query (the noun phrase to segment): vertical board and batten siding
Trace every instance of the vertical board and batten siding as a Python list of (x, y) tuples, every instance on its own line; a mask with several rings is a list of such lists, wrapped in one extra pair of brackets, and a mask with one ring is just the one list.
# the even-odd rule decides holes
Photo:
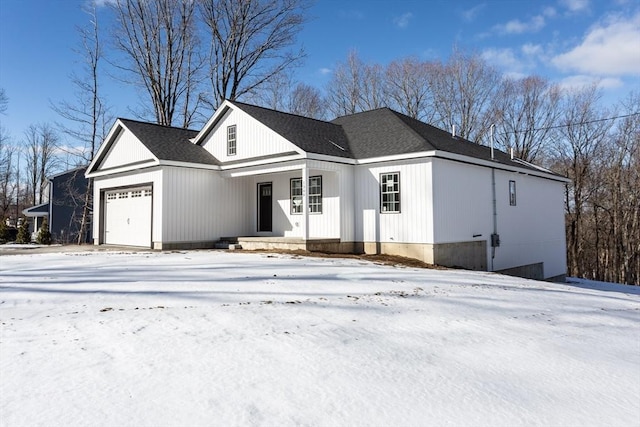
[[(295, 151), (300, 151), (297, 147), (272, 130), (240, 110), (232, 107), (216, 125), (202, 145), (208, 151), (222, 163)], [(227, 152), (227, 127), (231, 125), (236, 125), (236, 154), (229, 156)]]
[[(162, 192), (162, 172), (158, 167), (143, 171), (134, 171), (127, 173), (119, 174), (115, 176), (94, 178), (94, 201), (100, 201), (100, 194), (102, 190), (107, 190), (117, 188), (127, 188), (150, 184), (153, 186), (152, 223), (152, 234), (151, 238), (152, 242), (162, 241), (162, 205), (163, 201)], [(94, 203), (93, 224), (93, 233), (94, 239), (103, 239), (100, 235), (100, 219), (103, 214), (102, 210), (103, 208), (102, 203)]]
[(107, 169), (148, 160), (155, 160), (151, 152), (129, 131), (123, 128), (112, 144), (109, 150), (101, 164), (99, 169)]
[(163, 242), (168, 243), (214, 241), (222, 237), (247, 235), (249, 231), (249, 210), (250, 187), (246, 178), (223, 178), (218, 171), (176, 167), (165, 167), (163, 171), (163, 197), (167, 202), (164, 206), (162, 230)]
[[(252, 176), (251, 216), (252, 232), (262, 235), (291, 237), (302, 238), (304, 217), (302, 213), (298, 214), (291, 214), (290, 182), (291, 178), (302, 178), (302, 171), (289, 171), (291, 172)], [(322, 213), (309, 213), (309, 238), (340, 238), (340, 202), (338, 190), (338, 174), (325, 170), (309, 169), (309, 177), (316, 176), (322, 176)], [(257, 190), (258, 183), (271, 182), (273, 199), (272, 212), (272, 231), (257, 233), (257, 225), (258, 221)]]
[[(357, 213), (355, 223), (355, 241), (366, 242), (401, 243), (431, 243), (433, 239), (433, 233), (431, 167), (431, 158), (417, 161), (400, 161), (389, 163), (357, 166), (355, 172), (355, 209)], [(400, 172), (400, 213), (380, 213), (380, 173)]]
[[(565, 274), (566, 269), (563, 200), (563, 183), (525, 174), (495, 169), (496, 192), (497, 232), (500, 238), (500, 246), (496, 248), (493, 263), (493, 270), (502, 270), (544, 262), (544, 278)], [(491, 168), (460, 163), (443, 159), (435, 159), (433, 168), (434, 198), (434, 243), (450, 243), (483, 240), (487, 246), (487, 265), (490, 270), (492, 263), (490, 241), (493, 230), (493, 202)], [(509, 206), (509, 180), (516, 181), (516, 206)]]
[[(494, 269), (498, 270), (542, 262), (544, 263), (544, 277), (553, 277), (566, 274), (566, 254), (564, 206), (564, 183), (524, 174), (501, 171), (496, 171), (496, 189), (498, 232), (501, 240), (500, 247), (496, 248), (496, 256), (494, 260)], [(509, 202), (509, 180), (516, 181), (516, 206), (511, 206)]]
[[(444, 243), (467, 242), (477, 240), (489, 240), (492, 232), (493, 219), (492, 212), (491, 168), (483, 167), (441, 159), (434, 159), (432, 172), (433, 188), (433, 243)], [(473, 235), (480, 235), (474, 239)]]

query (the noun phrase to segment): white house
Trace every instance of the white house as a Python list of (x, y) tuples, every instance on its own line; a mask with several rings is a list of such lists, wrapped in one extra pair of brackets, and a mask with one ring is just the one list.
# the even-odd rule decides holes
[(337, 118), (329, 123), (237, 102), (225, 101), (199, 132), (118, 118), (85, 175), (94, 179), (94, 244), (117, 244), (163, 249), (212, 247), (224, 237), (236, 239), (245, 248), (299, 248), (334, 252), (383, 253), (413, 257), (429, 263), (480, 270), (501, 271), (536, 278), (553, 278), (565, 275), (566, 267), (563, 198), (565, 178), (495, 150), (468, 141), (394, 111), (384, 108)]

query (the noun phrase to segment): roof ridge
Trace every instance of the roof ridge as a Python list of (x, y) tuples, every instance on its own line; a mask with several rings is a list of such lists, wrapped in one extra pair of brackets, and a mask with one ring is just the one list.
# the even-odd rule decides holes
[(132, 119), (121, 117), (119, 117), (116, 119), (125, 122), (131, 122), (146, 125), (170, 129), (180, 130), (184, 131), (199, 132), (198, 130), (187, 128), (179, 127), (175, 126), (163, 125), (156, 123), (143, 121), (141, 120)]
[(310, 117), (299, 114), (278, 110), (271, 108), (256, 105), (234, 100), (229, 100), (229, 102), (242, 105), (240, 106), (247, 106), (253, 108), (257, 108), (268, 111), (280, 114), (296, 117), (302, 118), (308, 120), (319, 122), (327, 124), (336, 125), (330, 121)]

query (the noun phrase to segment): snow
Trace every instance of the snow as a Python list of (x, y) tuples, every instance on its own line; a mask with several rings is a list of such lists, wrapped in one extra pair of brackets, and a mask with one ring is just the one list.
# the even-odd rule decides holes
[(303, 425), (320, 426), (517, 425), (640, 426), (640, 296), (637, 288), (593, 283), (555, 284), (480, 272), (393, 267), (356, 259), (312, 258), (289, 255), (211, 251), (170, 252), (89, 251), (0, 255), (0, 426), (98, 426)]

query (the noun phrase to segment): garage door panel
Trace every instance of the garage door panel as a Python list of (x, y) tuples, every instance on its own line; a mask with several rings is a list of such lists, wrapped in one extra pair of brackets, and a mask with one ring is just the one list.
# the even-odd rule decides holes
[(151, 241), (152, 192), (150, 187), (122, 189), (107, 192), (105, 198), (105, 243), (132, 246), (151, 247)]

